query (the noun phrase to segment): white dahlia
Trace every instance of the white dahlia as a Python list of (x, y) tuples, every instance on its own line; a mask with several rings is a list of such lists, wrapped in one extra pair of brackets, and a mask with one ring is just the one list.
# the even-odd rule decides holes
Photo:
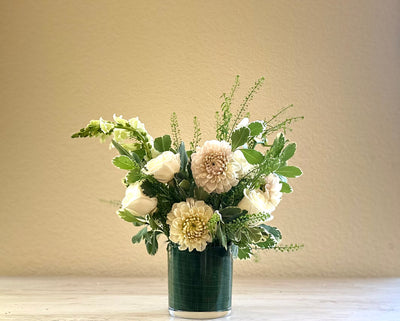
[(203, 188), (207, 193), (215, 192), (220, 194), (229, 191), (234, 186), (238, 184), (237, 172), (241, 169), (237, 162), (233, 160), (233, 152), (231, 151), (231, 147), (227, 142), (223, 141), (211, 140), (213, 141), (206, 141), (202, 147), (197, 147), (196, 152), (191, 155), (192, 162), (191, 167), (194, 179), (197, 185)]
[(180, 245), (178, 249), (183, 250), (189, 249), (190, 253), (194, 249), (200, 252), (206, 248), (207, 242), (211, 242), (212, 238), (207, 226), (208, 221), (214, 213), (213, 209), (202, 201), (197, 201), (193, 199), (187, 199), (186, 202), (175, 203), (172, 208), (170, 213), (167, 216), (167, 222), (170, 226), (170, 235), (169, 237), (171, 241)]

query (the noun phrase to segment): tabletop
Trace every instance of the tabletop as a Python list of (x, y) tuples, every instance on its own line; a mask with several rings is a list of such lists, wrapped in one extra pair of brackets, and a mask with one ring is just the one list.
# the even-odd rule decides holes
[[(137, 321), (182, 320), (168, 315), (167, 279), (155, 278), (103, 278), (81, 277), (0, 277), (0, 320), (27, 320), (76, 321), (99, 320)], [(372, 279), (234, 279), (233, 288), (232, 314), (228, 317), (219, 319), (232, 321), (241, 320), (247, 321), (266, 320), (276, 321), (289, 320), (364, 320), (371, 321), (400, 320), (400, 278), (376, 278)]]

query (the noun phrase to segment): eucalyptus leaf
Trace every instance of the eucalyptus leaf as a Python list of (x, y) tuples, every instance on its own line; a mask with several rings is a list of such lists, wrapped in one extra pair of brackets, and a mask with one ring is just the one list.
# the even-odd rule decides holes
[(182, 171), (186, 172), (186, 168), (188, 163), (188, 157), (186, 153), (184, 141), (183, 143), (182, 141), (179, 147), (178, 151), (180, 155), (180, 163), (181, 161), (180, 167), (180, 171)]

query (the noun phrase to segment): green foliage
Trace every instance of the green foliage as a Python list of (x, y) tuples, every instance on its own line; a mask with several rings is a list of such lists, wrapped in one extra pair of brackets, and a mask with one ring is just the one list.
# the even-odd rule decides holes
[(217, 226), (216, 237), (217, 239), (224, 248), (227, 249), (227, 240), (226, 233), (222, 230), (224, 229), (223, 225), (219, 224)]
[(136, 161), (136, 159), (124, 148), (118, 143), (114, 140), (111, 141), (113, 145), (122, 156), (126, 156)]
[(223, 219), (224, 223), (228, 223), (231, 222), (237, 218), (247, 213), (248, 212), (244, 211), (238, 207), (233, 206), (229, 206), (224, 208), (219, 211), (222, 217), (222, 221)]
[(187, 170), (188, 161), (188, 157), (185, 149), (185, 145), (182, 141), (179, 147), (178, 151), (180, 155), (180, 171), (185, 173)]
[(182, 140), (181, 138), (181, 134), (177, 117), (177, 113), (173, 112), (170, 119), (170, 123), (172, 136), (172, 144), (175, 150), (178, 150), (180, 144)]
[(231, 138), (232, 144), (232, 149), (233, 151), (237, 149), (237, 147), (244, 145), (247, 141), (248, 138), (250, 134), (250, 130), (246, 127), (241, 127), (233, 132)]
[(244, 115), (247, 110), (249, 103), (253, 100), (254, 96), (262, 86), (264, 81), (264, 77), (262, 77), (256, 81), (254, 85), (250, 88), (248, 93), (241, 104), (239, 109), (234, 118), (231, 131), (230, 134), (231, 134), (244, 116)]
[(129, 171), (124, 180), (125, 185), (127, 185), (127, 186), (136, 182), (146, 177), (140, 170), (139, 168), (132, 169), (134, 170)]
[(261, 122), (257, 121), (256, 121), (249, 124), (248, 127), (250, 129), (250, 133), (253, 137), (257, 136), (261, 134), (263, 130), (263, 126)]
[(294, 154), (296, 150), (296, 144), (294, 143), (292, 143), (288, 145), (282, 150), (280, 159), (284, 162), (290, 159)]
[(138, 168), (138, 164), (131, 159), (130, 157), (123, 155), (119, 156), (118, 156), (113, 159), (112, 162), (115, 166), (121, 169), (128, 170), (132, 170)]
[(196, 116), (195, 116), (193, 120), (194, 130), (193, 139), (190, 143), (190, 149), (193, 151), (195, 151), (197, 146), (199, 146), (201, 139), (201, 134), (199, 122)]
[(297, 251), (304, 247), (304, 244), (291, 244), (289, 245), (283, 245), (274, 247), (275, 250), (281, 252), (292, 252)]
[(262, 163), (264, 160), (264, 155), (261, 153), (253, 149), (240, 149), (240, 150), (243, 154), (249, 164), (256, 165)]
[(157, 253), (158, 249), (158, 236), (163, 232), (157, 231), (150, 231), (146, 234), (145, 235), (145, 239), (144, 237), (146, 247), (148, 254), (153, 255), (154, 255)]
[(169, 151), (171, 147), (171, 137), (168, 135), (164, 135), (164, 136), (156, 138), (154, 141), (154, 148), (158, 151), (160, 152)]
[(291, 117), (287, 118), (283, 121), (277, 122), (279, 116), (280, 116), (291, 108), (293, 108), (293, 104), (283, 108), (277, 113), (273, 115), (271, 119), (265, 122), (265, 128), (262, 134), (262, 137), (266, 137), (271, 134), (275, 132), (282, 131), (286, 134), (287, 131), (293, 130), (289, 127), (295, 122), (304, 119), (304, 117), (302, 116)]
[(140, 226), (148, 223), (147, 222), (143, 217), (141, 217), (133, 215), (130, 211), (125, 209), (124, 210), (120, 209), (122, 210), (117, 211), (117, 214), (124, 220), (131, 223), (136, 226)]
[(248, 246), (237, 247), (237, 257), (242, 260), (245, 259), (250, 259), (250, 258), (252, 254), (251, 246), (247, 245)]
[(263, 233), (265, 233), (272, 236), (276, 241), (278, 243), (281, 241), (282, 237), (281, 233), (278, 228), (266, 225), (267, 224), (260, 224), (259, 227), (263, 229)]
[(217, 226), (218, 226), (220, 221), (221, 221), (221, 217), (216, 211), (209, 220), (207, 224), (207, 227), (210, 233), (213, 238), (216, 236)]
[(145, 238), (148, 231), (147, 232), (147, 227), (145, 227), (139, 231), (136, 235), (132, 237), (132, 243), (140, 243), (142, 239), (144, 239)]
[(238, 74), (235, 79), (235, 82), (231, 89), (229, 96), (225, 93), (222, 94), (221, 98), (225, 99), (224, 100), (221, 105), (221, 116), (219, 112), (216, 113), (216, 122), (217, 120), (216, 129), (216, 136), (217, 140), (222, 140), (229, 141), (230, 137), (229, 129), (232, 116), (230, 107), (232, 103), (235, 91), (240, 86), (239, 78)]
[(302, 175), (302, 171), (298, 167), (292, 166), (285, 166), (281, 167), (277, 170), (274, 172), (276, 173), (283, 176), (291, 178), (294, 178)]
[(91, 121), (87, 126), (79, 130), (79, 132), (75, 133), (70, 137), (73, 138), (77, 138), (92, 137), (96, 137), (102, 134), (103, 134), (103, 132), (100, 127), (100, 122), (98, 121)]
[(280, 154), (286, 142), (286, 140), (283, 134), (280, 134), (280, 135), (276, 137), (273, 143), (273, 144), (268, 152), (269, 157), (278, 157)]
[(294, 190), (292, 188), (288, 183), (280, 181), (282, 182), (280, 182), (282, 185), (281, 192), (284, 193), (290, 193)]

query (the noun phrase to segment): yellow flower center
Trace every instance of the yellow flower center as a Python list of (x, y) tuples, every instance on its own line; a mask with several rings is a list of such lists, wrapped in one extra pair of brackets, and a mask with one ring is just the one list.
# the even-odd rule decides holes
[(220, 175), (225, 172), (227, 165), (226, 167), (227, 160), (225, 156), (221, 153), (211, 153), (207, 155), (206, 154), (204, 161), (206, 171), (214, 176), (216, 176)]
[(192, 239), (201, 238), (208, 230), (205, 222), (203, 221), (198, 217), (188, 217), (183, 223), (183, 233), (186, 239)]

